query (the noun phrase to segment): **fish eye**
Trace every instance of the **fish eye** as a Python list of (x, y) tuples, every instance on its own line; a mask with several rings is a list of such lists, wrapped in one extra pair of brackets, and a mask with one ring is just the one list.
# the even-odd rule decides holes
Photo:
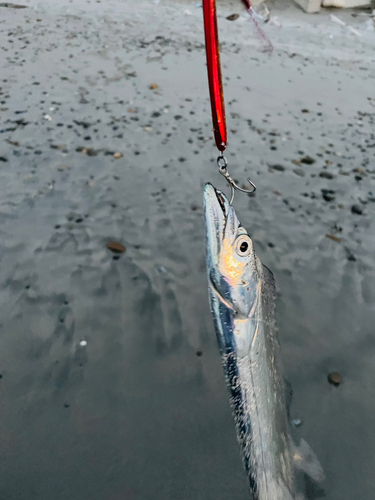
[(250, 238), (246, 235), (242, 235), (237, 238), (235, 245), (235, 247), (236, 251), (239, 256), (244, 257), (248, 256), (250, 254), (252, 247), (252, 243)]

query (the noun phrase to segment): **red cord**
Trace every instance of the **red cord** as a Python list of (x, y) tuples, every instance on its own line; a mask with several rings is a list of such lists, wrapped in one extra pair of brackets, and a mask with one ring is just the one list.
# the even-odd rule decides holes
[(226, 149), (227, 143), (227, 134), (224, 99), (222, 81), (219, 47), (216, 8), (216, 4), (215, 0), (203, 0), (203, 7), (207, 65), (209, 86), (213, 125), (215, 140), (217, 148), (222, 152)]

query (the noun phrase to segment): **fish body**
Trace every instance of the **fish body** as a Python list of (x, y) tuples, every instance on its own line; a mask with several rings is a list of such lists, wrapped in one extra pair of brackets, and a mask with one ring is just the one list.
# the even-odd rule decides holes
[(275, 309), (275, 285), (272, 273), (262, 265), (254, 251), (252, 241), (240, 223), (233, 208), (223, 194), (207, 183), (204, 193), (204, 198), (207, 239), (206, 258), (210, 300), (221, 357), (235, 420), (237, 435), (253, 495), (256, 500), (299, 500), (303, 498), (296, 493), (295, 467), (302, 468), (315, 479), (320, 479), (322, 475), (321, 468), (307, 444), (303, 442), (302, 450), (295, 447), (290, 435), (286, 406), (284, 384), (279, 365), (279, 348), (276, 332)]

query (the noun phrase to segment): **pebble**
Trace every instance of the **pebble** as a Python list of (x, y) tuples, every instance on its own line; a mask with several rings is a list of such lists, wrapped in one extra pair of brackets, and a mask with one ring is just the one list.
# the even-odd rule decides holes
[(226, 17), (226, 19), (230, 21), (234, 21), (238, 19), (239, 18), (239, 14), (232, 14)]
[(293, 172), (297, 175), (301, 177), (304, 177), (305, 175), (305, 171), (302, 169), (294, 169)]
[(309, 156), (304, 156), (306, 157), (301, 158), (300, 162), (305, 164), (310, 165), (315, 163), (315, 159), (313, 159), (313, 158)]
[(359, 215), (363, 215), (363, 210), (361, 206), (359, 205), (353, 205), (351, 208), (351, 212), (354, 214)]
[(77, 149), (76, 147), (76, 152), (80, 152), (87, 155), (88, 156), (95, 156), (99, 153), (93, 148), (89, 147), (90, 148), (82, 147), (78, 147)]
[(302, 420), (297, 418), (295, 420), (294, 418), (291, 422), (294, 427), (300, 427), (302, 424)]
[(107, 248), (113, 252), (116, 253), (124, 253), (126, 250), (125, 246), (118, 242), (112, 241), (107, 244)]
[(347, 249), (348, 256), (347, 257), (348, 261), (352, 262), (356, 262), (356, 257), (350, 252), (351, 251)]
[(322, 196), (325, 201), (330, 202), (335, 200), (335, 191), (327, 189), (322, 189)]
[(274, 170), (281, 171), (285, 171), (285, 167), (279, 164), (276, 164), (269, 167), (272, 168)]
[(341, 242), (341, 238), (339, 238), (335, 236), (330, 234), (326, 234), (326, 238), (331, 239), (333, 241), (337, 243), (340, 243)]
[(327, 179), (333, 179), (334, 177), (330, 172), (322, 171), (324, 172), (320, 172), (319, 177)]
[(120, 152), (115, 152), (113, 156), (114, 159), (119, 159), (123, 158), (124, 155)]
[(339, 386), (342, 382), (342, 376), (337, 372), (332, 372), (330, 373), (329, 373), (327, 378), (328, 378), (329, 383), (333, 384), (331, 385)]
[(79, 343), (79, 344), (81, 347), (85, 347), (87, 345), (87, 341), (85, 340), (81, 340)]
[(159, 87), (156, 83), (152, 83), (149, 88), (152, 90), (154, 90), (158, 88)]
[(11, 8), (16, 9), (20, 9), (27, 8), (27, 6), (26, 5), (12, 4), (14, 3), (4, 2), (2, 3), (0, 3), (0, 7)]

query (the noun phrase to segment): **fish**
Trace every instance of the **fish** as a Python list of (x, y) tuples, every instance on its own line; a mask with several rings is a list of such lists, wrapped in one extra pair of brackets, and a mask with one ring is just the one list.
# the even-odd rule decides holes
[(206, 228), (206, 262), (210, 303), (226, 381), (229, 391), (238, 440), (254, 500), (303, 500), (304, 496), (299, 490), (297, 471), (306, 472), (314, 481), (321, 481), (325, 475), (311, 448), (303, 439), (298, 447), (292, 442), (287, 409), (285, 383), (282, 373), (275, 315), (275, 282), (272, 272), (260, 262), (255, 253), (252, 240), (238, 219), (235, 211), (224, 194), (209, 183), (204, 187), (204, 209)]

